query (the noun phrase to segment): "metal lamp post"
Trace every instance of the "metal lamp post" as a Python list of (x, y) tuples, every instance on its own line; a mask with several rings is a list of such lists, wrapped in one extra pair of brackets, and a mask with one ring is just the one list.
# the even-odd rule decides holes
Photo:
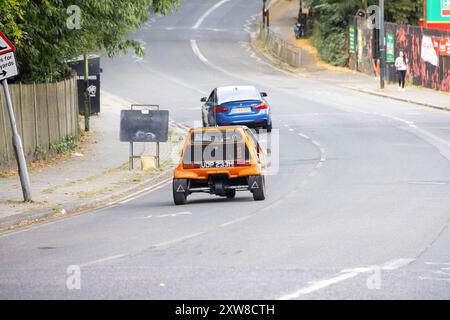
[(380, 48), (380, 88), (383, 89), (385, 88), (385, 83), (386, 61), (386, 48), (385, 31), (384, 4), (384, 0), (379, 0), (379, 8), (380, 30), (379, 34)]

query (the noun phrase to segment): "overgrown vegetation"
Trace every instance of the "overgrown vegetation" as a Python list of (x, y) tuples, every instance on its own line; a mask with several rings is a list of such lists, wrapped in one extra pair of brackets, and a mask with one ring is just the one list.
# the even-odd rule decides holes
[(60, 141), (53, 143), (50, 145), (50, 149), (58, 154), (64, 154), (73, 151), (77, 146), (77, 141), (76, 137), (68, 135), (63, 139)]
[[(314, 16), (314, 28), (311, 40), (312, 44), (317, 48), (322, 59), (331, 64), (337, 66), (346, 66), (348, 63), (348, 56), (346, 51), (347, 43), (347, 33), (350, 16), (355, 16), (359, 9), (366, 11), (366, 8), (371, 5), (378, 5), (378, 0), (348, 0), (344, 1), (338, 0), (304, 0), (304, 3), (309, 6)], [(397, 0), (395, 1), (385, 1), (385, 17), (386, 21), (402, 24), (408, 24), (417, 25), (421, 17), (423, 17), (423, 0)]]
[[(0, 30), (6, 34), (17, 47), (16, 55), (21, 72), (19, 80), (25, 82), (32, 82), (59, 81), (71, 74), (66, 62), (85, 53), (103, 52), (111, 57), (132, 48), (137, 55), (143, 55), (144, 51), (139, 42), (128, 39), (128, 35), (139, 28), (149, 18), (149, 7), (157, 14), (165, 14), (177, 6), (180, 0), (35, 0), (0, 0)], [(77, 5), (81, 10), (80, 29), (71, 29), (67, 27), (67, 22), (72, 13), (66, 10), (72, 5)]]

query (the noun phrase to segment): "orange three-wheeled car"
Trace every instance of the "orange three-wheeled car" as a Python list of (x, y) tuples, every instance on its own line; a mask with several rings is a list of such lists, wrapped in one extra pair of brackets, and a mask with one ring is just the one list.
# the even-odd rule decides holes
[(265, 179), (263, 172), (265, 165), (265, 157), (264, 152), (251, 130), (244, 126), (234, 126), (232, 127), (215, 127), (190, 130), (181, 155), (181, 160), (174, 172), (173, 187), (173, 197), (176, 205), (186, 204), (188, 195), (199, 192), (230, 198), (234, 198), (237, 191), (250, 191), (253, 195), (254, 200), (258, 201), (265, 200)]

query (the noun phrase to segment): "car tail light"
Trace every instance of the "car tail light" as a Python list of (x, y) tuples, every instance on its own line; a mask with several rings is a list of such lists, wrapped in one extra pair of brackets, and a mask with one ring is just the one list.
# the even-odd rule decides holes
[(223, 113), (228, 112), (228, 108), (227, 107), (217, 106), (215, 108), (215, 112), (218, 113)]
[(268, 108), (268, 104), (264, 102), (261, 104), (253, 107), (254, 110), (259, 110), (266, 109)]
[(251, 162), (249, 161), (235, 161), (235, 167), (240, 167), (251, 166)]
[(200, 164), (196, 163), (183, 163), (183, 169), (198, 169), (202, 166)]

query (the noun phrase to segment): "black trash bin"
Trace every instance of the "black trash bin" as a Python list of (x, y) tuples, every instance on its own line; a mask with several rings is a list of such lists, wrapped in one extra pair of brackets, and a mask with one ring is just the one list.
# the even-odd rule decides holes
[[(96, 114), (100, 113), (100, 75), (102, 71), (100, 64), (100, 57), (97, 55), (88, 55), (89, 77), (89, 84), (88, 88), (90, 99), (90, 108), (91, 114)], [(78, 98), (79, 106), (79, 113), (83, 115), (84, 113), (84, 61), (83, 57), (78, 58), (69, 62), (70, 67), (77, 73)]]

